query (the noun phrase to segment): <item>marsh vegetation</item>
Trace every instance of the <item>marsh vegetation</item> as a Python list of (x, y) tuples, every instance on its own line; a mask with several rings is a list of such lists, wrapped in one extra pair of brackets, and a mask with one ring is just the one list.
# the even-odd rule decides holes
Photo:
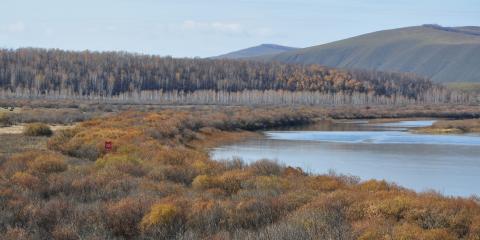
[[(74, 128), (56, 132), (50, 137), (32, 137), (45, 142), (42, 148), (23, 148), (1, 157), (0, 222), (1, 235), (9, 239), (227, 239), (478, 239), (480, 235), (480, 206), (477, 198), (449, 198), (433, 192), (417, 193), (383, 181), (361, 181), (355, 177), (332, 174), (323, 175), (309, 174), (301, 169), (289, 167), (270, 160), (262, 160), (248, 164), (239, 160), (221, 162), (210, 159), (206, 147), (241, 136), (247, 131), (308, 123), (322, 116), (323, 111), (301, 108), (286, 108), (256, 109), (235, 107), (221, 108), (164, 109), (159, 111), (128, 111), (84, 121)], [(112, 150), (106, 152), (104, 144), (106, 140), (112, 141)], [(336, 116), (345, 115), (335, 111)]]

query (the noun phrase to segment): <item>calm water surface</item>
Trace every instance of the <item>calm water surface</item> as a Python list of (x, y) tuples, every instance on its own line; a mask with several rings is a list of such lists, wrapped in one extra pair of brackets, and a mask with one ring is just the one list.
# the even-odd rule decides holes
[(407, 131), (411, 128), (431, 125), (435, 120), (423, 120), (421, 121), (405, 121), (392, 123), (370, 124), (366, 121), (347, 121), (336, 123), (326, 122), (307, 127), (278, 131), (265, 131), (263, 137), (252, 138), (234, 144), (213, 149), (211, 154), (214, 159), (230, 159), (234, 157), (239, 157), (248, 162), (264, 158), (273, 159), (290, 166), (297, 166), (309, 172), (316, 173), (325, 173), (332, 169), (339, 173), (359, 176), (362, 180), (373, 179), (383, 179), (417, 191), (435, 190), (446, 195), (463, 196), (480, 195), (480, 135), (444, 135), (414, 134)]

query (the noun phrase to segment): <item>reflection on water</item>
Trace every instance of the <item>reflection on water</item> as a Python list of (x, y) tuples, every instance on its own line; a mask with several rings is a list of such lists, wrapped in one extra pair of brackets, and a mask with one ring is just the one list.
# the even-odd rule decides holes
[(233, 157), (240, 157), (248, 162), (264, 158), (275, 159), (288, 165), (301, 167), (307, 171), (317, 173), (325, 173), (332, 169), (340, 173), (355, 175), (365, 179), (384, 179), (415, 190), (420, 191), (433, 189), (447, 195), (468, 196), (475, 194), (480, 195), (480, 160), (480, 135), (428, 135), (412, 134), (398, 129), (398, 127), (407, 128), (427, 124), (426, 121), (416, 122), (406, 122), (395, 124), (368, 124), (359, 122), (330, 123), (320, 127), (321, 131), (313, 131), (312, 126), (307, 127), (308, 131), (265, 131), (265, 137), (253, 138), (231, 145), (213, 149), (212, 154), (213, 159), (229, 159)]
[(407, 132), (397, 131), (317, 131), (270, 131), (265, 133), (267, 137), (271, 139), (282, 140), (309, 141), (332, 142), (355, 143), (395, 144), (432, 144), (436, 145), (440, 144), (445, 145), (480, 145), (480, 137), (472, 135), (439, 135), (419, 134), (415, 134)]

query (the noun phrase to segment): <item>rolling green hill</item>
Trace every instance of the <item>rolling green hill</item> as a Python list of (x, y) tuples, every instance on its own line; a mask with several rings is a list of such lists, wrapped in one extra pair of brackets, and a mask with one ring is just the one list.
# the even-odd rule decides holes
[(429, 78), (437, 82), (480, 82), (480, 27), (457, 27), (451, 28), (434, 25), (419, 26), (388, 30), (371, 33), (322, 45), (271, 55), (267, 55), (255, 58), (262, 60), (306, 64), (319, 64), (332, 67), (401, 72), (411, 72)]

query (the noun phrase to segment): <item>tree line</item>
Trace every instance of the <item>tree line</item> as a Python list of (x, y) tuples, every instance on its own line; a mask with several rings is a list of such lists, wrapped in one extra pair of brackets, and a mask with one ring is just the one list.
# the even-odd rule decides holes
[(32, 95), (47, 95), (54, 92), (65, 95), (92, 96), (117, 96), (123, 93), (128, 93), (155, 90), (193, 92), (199, 90), (210, 90), (232, 92), (248, 90), (261, 90), (316, 91), (327, 93), (336, 93), (340, 92), (348, 94), (356, 92), (385, 96), (399, 95), (410, 98), (415, 98), (419, 95), (435, 87), (429, 80), (409, 74), (390, 73), (367, 71), (351, 71), (329, 68), (316, 65), (305, 66), (276, 63), (266, 63), (245, 61), (177, 58), (133, 54), (121, 52), (80, 52), (26, 48), (14, 50), (5, 49), (0, 51), (0, 88), (7, 91), (14, 92), (19, 91), (28, 92)]

